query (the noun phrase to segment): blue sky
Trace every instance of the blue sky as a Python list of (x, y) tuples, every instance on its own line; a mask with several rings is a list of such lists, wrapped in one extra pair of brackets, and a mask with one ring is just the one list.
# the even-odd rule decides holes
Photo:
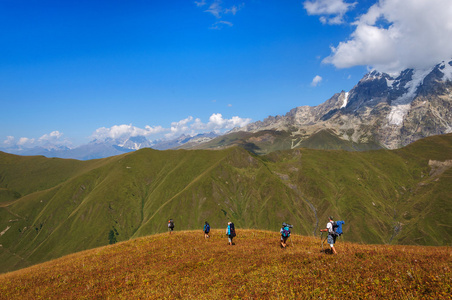
[(397, 72), (406, 67), (428, 67), (452, 56), (452, 0), (393, 0), (369, 1), (329, 0), (289, 1), (230, 0), (166, 1), (137, 0), (125, 1), (91, 1), (0, 0), (0, 102), (2, 110), (0, 121), (0, 147), (14, 146), (31, 147), (48, 143), (76, 146), (97, 138), (144, 135), (151, 140), (212, 131), (220, 132), (273, 115), (284, 114), (294, 107), (305, 105), (315, 106), (327, 100), (337, 92), (350, 90), (368, 70), (376, 68), (382, 71)]

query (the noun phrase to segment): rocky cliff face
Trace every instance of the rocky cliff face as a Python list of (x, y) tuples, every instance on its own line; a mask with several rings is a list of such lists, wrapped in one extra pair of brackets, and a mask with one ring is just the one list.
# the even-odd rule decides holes
[[(433, 135), (443, 134), (452, 132), (452, 62), (443, 62), (428, 70), (418, 70), (408, 69), (395, 76), (373, 71), (364, 76), (352, 90), (336, 94), (325, 102), (315, 107), (303, 106), (293, 109), (284, 116), (269, 117), (263, 121), (255, 122), (235, 131), (255, 132), (266, 130), (287, 131), (291, 133), (294, 141), (301, 142), (311, 136), (323, 130), (328, 130), (343, 140), (361, 144), (370, 143), (375, 143), (385, 148), (392, 149), (399, 148), (419, 139)], [(297, 143), (291, 143), (295, 148)]]

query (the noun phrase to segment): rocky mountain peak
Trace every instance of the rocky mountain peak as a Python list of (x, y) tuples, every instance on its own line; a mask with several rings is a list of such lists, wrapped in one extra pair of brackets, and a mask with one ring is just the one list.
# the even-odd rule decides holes
[(354, 88), (347, 92), (343, 91), (334, 95), (322, 104), (313, 107), (307, 106), (301, 106), (293, 109), (284, 116), (269, 117), (262, 121), (256, 122), (234, 131), (258, 132), (264, 130), (288, 131), (295, 139), (304, 140), (324, 129), (337, 135), (340, 139), (355, 143), (375, 143), (384, 148), (394, 149), (404, 146), (414, 141), (428, 136), (452, 132), (452, 61), (441, 63), (427, 70), (406, 69), (398, 74), (388, 74), (374, 70), (365, 75)]

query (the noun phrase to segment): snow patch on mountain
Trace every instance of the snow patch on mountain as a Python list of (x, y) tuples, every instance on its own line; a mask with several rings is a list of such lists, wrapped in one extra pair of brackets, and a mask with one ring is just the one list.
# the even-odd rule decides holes
[(341, 109), (346, 107), (346, 106), (348, 103), (349, 96), (349, 92), (346, 92), (344, 96), (343, 103), (341, 107), (340, 107)]
[(414, 70), (411, 81), (407, 82), (405, 86), (407, 92), (395, 100), (391, 104), (391, 111), (387, 117), (390, 125), (394, 125), (398, 126), (402, 125), (405, 116), (411, 108), (411, 103), (416, 95), (416, 91), (418, 87), (422, 83), (424, 79), (433, 69), (429, 69), (427, 70)]
[(386, 81), (388, 88), (392, 88), (395, 81), (394, 79), (390, 78), (386, 78)]
[(452, 61), (451, 61), (447, 63), (443, 62), (440, 66), (440, 69), (443, 74), (443, 81), (452, 81)]

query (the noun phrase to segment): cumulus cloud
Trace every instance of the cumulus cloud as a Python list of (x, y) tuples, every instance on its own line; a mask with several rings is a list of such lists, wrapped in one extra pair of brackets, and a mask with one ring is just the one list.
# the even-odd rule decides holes
[[(242, 118), (235, 116), (229, 119), (225, 118), (219, 113), (214, 113), (209, 118), (207, 123), (202, 122), (201, 119), (190, 116), (179, 121), (172, 122), (169, 128), (158, 126), (146, 126), (142, 128), (137, 127), (130, 124), (115, 125), (111, 127), (102, 127), (95, 130), (91, 136), (91, 141), (97, 141), (101, 142), (111, 140), (124, 141), (131, 137), (144, 136), (150, 140), (165, 139), (171, 139), (176, 138), (184, 134), (193, 136), (198, 134), (210, 132), (215, 132), (219, 134), (231, 129), (244, 126), (252, 121), (248, 118)], [(54, 131), (48, 134), (45, 134), (38, 138), (34, 138), (22, 137), (18, 139), (12, 136), (8, 136), (3, 142), (4, 147), (12, 148), (16, 147), (22, 149), (31, 148), (39, 146), (49, 148), (60, 146), (72, 147), (72, 143), (64, 137), (63, 133), (58, 131)]]
[(313, 78), (313, 79), (311, 83), (311, 86), (316, 87), (321, 82), (323, 78), (321, 76), (317, 75)]
[(352, 24), (357, 27), (348, 40), (339, 43), (338, 47), (332, 47), (332, 54), (322, 61), (331, 64), (339, 68), (347, 68), (362, 65), (384, 72), (395, 73), (407, 68), (426, 69), (444, 60), (449, 60), (452, 56), (452, 0), (382, 0), (370, 7), (368, 11)]
[(18, 146), (33, 147), (35, 143), (35, 139), (34, 138), (20, 137), (17, 143)]
[(320, 21), (324, 24), (340, 24), (344, 22), (343, 18), (345, 14), (357, 4), (357, 2), (349, 3), (342, 0), (315, 0), (313, 1), (305, 1), (303, 4), (309, 15), (320, 15)]
[(49, 134), (45, 134), (38, 139), (39, 142), (54, 142), (59, 140), (63, 137), (63, 133), (62, 133), (58, 131), (54, 131)]
[(132, 125), (116, 125), (109, 128), (103, 127), (96, 130), (91, 136), (92, 140), (104, 141), (110, 139), (117, 140), (115, 139), (125, 140), (130, 137), (141, 136), (145, 136), (151, 140), (158, 139), (172, 139), (184, 134), (193, 136), (202, 133), (211, 132), (222, 133), (235, 127), (241, 127), (246, 125), (252, 120), (248, 118), (242, 118), (235, 116), (230, 119), (223, 118), (222, 114), (218, 113), (210, 115), (208, 123), (203, 123), (201, 119), (190, 116), (184, 119), (178, 121), (172, 122), (169, 128), (165, 128), (161, 126), (147, 126), (144, 128), (139, 128)]
[(115, 139), (132, 137), (139, 136), (149, 136), (160, 133), (165, 131), (164, 127), (158, 126), (153, 127), (147, 126), (143, 129), (130, 125), (124, 125), (115, 125), (109, 128), (103, 127), (97, 129), (91, 136), (93, 140), (98, 140)]
[(7, 136), (7, 139), (2, 143), (6, 146), (11, 146), (15, 144), (15, 138), (12, 136)]
[(64, 138), (64, 134), (58, 131), (54, 131), (48, 134), (45, 134), (38, 138), (19, 137), (16, 141), (16, 138), (12, 136), (7, 136), (7, 140), (3, 141), (3, 145), (7, 147), (29, 148), (38, 147), (45, 147), (50, 148), (59, 146), (63, 146), (70, 147), (72, 144), (68, 139)]
[(194, 119), (191, 116), (185, 119), (178, 122), (173, 122), (171, 125), (171, 132), (165, 135), (166, 139), (174, 138), (180, 135), (185, 134), (191, 135), (193, 136), (200, 133), (212, 132), (213, 131), (217, 133), (223, 133), (224, 131), (232, 129), (236, 127), (241, 127), (246, 125), (250, 123), (252, 119), (246, 118), (242, 118), (235, 116), (230, 119), (223, 118), (222, 114), (218, 113), (214, 113), (209, 117), (209, 121), (207, 123), (203, 123), (199, 118)]

